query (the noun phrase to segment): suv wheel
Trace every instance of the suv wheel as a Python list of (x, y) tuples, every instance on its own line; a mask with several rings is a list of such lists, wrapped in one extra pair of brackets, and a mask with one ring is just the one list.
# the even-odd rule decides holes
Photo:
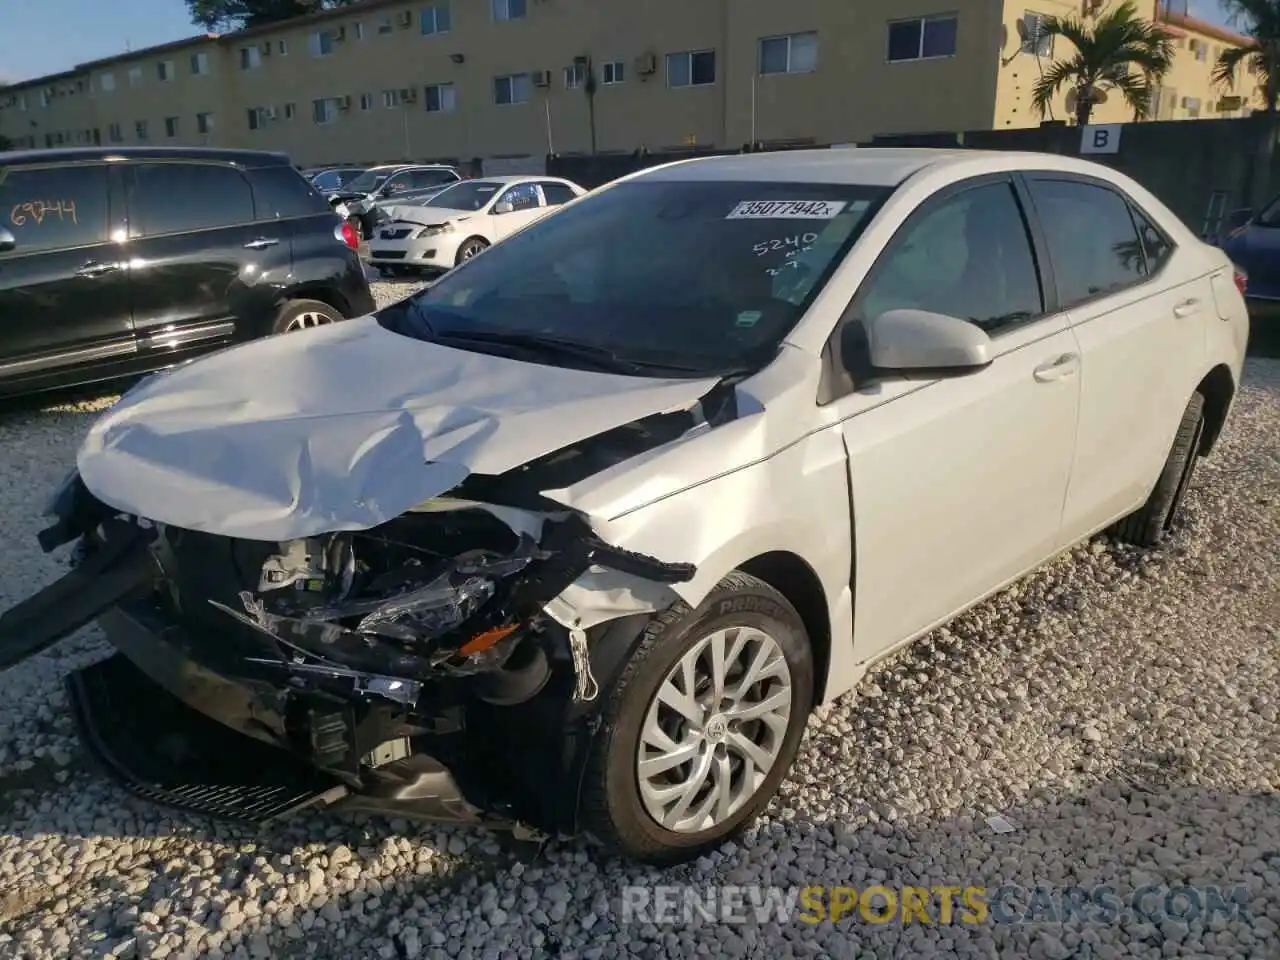
[(786, 598), (759, 579), (737, 571), (724, 579), (695, 611), (682, 605), (653, 620), (601, 707), (602, 725), (590, 747), (583, 804), (584, 826), (614, 852), (649, 863), (668, 864), (692, 860), (743, 831), (769, 802), (795, 759), (812, 702), (813, 662), (809, 639), (800, 618)]
[(287, 333), (340, 321), (344, 318), (337, 310), (325, 303), (309, 300), (299, 300), (286, 303), (281, 309), (273, 326), (273, 333)]

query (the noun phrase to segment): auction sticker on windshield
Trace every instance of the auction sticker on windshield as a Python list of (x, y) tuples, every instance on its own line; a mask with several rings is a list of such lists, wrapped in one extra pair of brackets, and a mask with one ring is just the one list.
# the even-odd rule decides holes
[(770, 201), (742, 201), (729, 212), (725, 219), (833, 219), (846, 207), (846, 201), (796, 200), (774, 200)]

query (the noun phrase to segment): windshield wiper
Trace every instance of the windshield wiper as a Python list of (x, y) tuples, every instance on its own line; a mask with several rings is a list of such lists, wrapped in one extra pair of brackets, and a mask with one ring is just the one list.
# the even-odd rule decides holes
[(456, 332), (436, 332), (435, 340), (445, 344), (466, 344), (508, 346), (517, 350), (548, 358), (566, 359), (586, 364), (600, 371), (637, 373), (647, 365), (621, 359), (611, 349), (582, 342), (533, 333), (476, 331)]

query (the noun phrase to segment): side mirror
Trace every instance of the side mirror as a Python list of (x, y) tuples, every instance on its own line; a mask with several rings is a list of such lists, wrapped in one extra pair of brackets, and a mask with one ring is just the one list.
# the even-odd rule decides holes
[(6, 252), (11, 251), (16, 248), (16, 238), (12, 232), (6, 228), (0, 226), (0, 252)]
[(493, 212), (495, 214), (502, 214), (511, 213), (514, 208), (512, 201), (508, 200), (503, 200), (494, 205)]
[(961, 374), (986, 368), (994, 358), (993, 344), (987, 334), (971, 322), (951, 316), (913, 309), (894, 309), (862, 322), (866, 337), (866, 358), (874, 372), (894, 374)]

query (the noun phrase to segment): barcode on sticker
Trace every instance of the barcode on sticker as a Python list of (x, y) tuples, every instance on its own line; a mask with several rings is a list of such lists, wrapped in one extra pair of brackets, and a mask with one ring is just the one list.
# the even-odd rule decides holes
[(775, 200), (771, 201), (742, 201), (731, 210), (725, 219), (832, 219), (842, 211), (847, 204), (843, 201), (799, 200)]

